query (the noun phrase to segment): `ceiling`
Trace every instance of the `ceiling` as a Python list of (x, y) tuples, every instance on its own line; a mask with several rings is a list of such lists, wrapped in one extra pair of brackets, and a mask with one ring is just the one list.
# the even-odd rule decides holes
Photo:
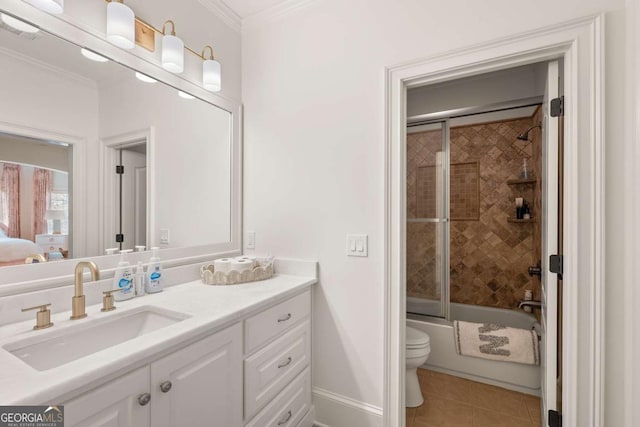
[(223, 0), (223, 2), (242, 18), (259, 13), (276, 6), (291, 0)]

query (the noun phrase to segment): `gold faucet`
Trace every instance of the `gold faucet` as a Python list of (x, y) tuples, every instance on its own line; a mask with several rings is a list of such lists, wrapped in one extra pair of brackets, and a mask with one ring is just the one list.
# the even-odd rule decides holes
[(75, 273), (74, 296), (72, 299), (72, 314), (70, 319), (74, 320), (83, 318), (87, 316), (85, 309), (86, 309), (85, 296), (83, 290), (83, 277), (84, 269), (86, 268), (90, 269), (92, 282), (99, 280), (99, 270), (96, 264), (92, 262), (83, 261), (78, 263), (75, 268)]

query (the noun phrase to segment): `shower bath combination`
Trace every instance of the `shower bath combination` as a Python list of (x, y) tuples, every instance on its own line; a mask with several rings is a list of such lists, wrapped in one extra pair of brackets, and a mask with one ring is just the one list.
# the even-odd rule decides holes
[[(517, 308), (527, 289), (537, 296), (540, 286), (538, 277), (530, 278), (528, 269), (540, 260), (539, 224), (532, 214), (540, 211), (540, 196), (537, 177), (541, 175), (541, 132), (531, 132), (541, 128), (542, 108), (534, 106), (524, 116), (517, 112), (496, 121), (484, 120), (460, 122), (455, 119), (439, 119), (429, 123), (420, 122), (420, 129), (407, 134), (407, 325), (430, 336), (431, 351), (426, 363), (430, 368), (483, 381), (528, 394), (538, 394), (540, 389), (540, 368), (481, 359), (473, 360), (454, 353), (452, 320), (496, 323), (523, 329), (537, 329), (537, 320), (533, 314)], [(521, 215), (515, 214), (513, 204), (514, 197), (521, 200)]]

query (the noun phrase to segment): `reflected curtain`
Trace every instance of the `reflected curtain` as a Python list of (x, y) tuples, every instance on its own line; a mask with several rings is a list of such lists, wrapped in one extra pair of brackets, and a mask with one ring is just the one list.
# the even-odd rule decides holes
[(20, 180), (21, 166), (16, 164), (4, 163), (2, 170), (2, 177), (0, 183), (0, 191), (2, 199), (2, 221), (8, 229), (7, 233), (8, 237), (19, 238), (21, 233), (20, 214)]
[(46, 212), (50, 205), (50, 198), (52, 189), (53, 177), (52, 171), (39, 168), (35, 168), (33, 175), (33, 231), (34, 235), (32, 239), (33, 241), (36, 234), (46, 234), (48, 230), (46, 217)]

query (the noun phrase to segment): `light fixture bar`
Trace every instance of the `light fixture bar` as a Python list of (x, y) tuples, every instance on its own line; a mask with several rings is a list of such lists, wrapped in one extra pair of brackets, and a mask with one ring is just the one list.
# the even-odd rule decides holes
[[(152, 51), (156, 50), (154, 45), (153, 48), (146, 47), (150, 45), (147, 43), (143, 44), (139, 43), (138, 39), (138, 35), (140, 31), (144, 32), (144, 29), (148, 29), (152, 31), (156, 34), (164, 35), (163, 31), (157, 28), (151, 24), (144, 20), (136, 16), (135, 18), (137, 28), (139, 23), (143, 29), (136, 28), (136, 44), (140, 45), (146, 49)], [(184, 48), (186, 50), (190, 53), (203, 60), (207, 59), (203, 55), (197, 52), (189, 47), (185, 45)], [(118, 0), (104, 0), (105, 3), (110, 3)]]

